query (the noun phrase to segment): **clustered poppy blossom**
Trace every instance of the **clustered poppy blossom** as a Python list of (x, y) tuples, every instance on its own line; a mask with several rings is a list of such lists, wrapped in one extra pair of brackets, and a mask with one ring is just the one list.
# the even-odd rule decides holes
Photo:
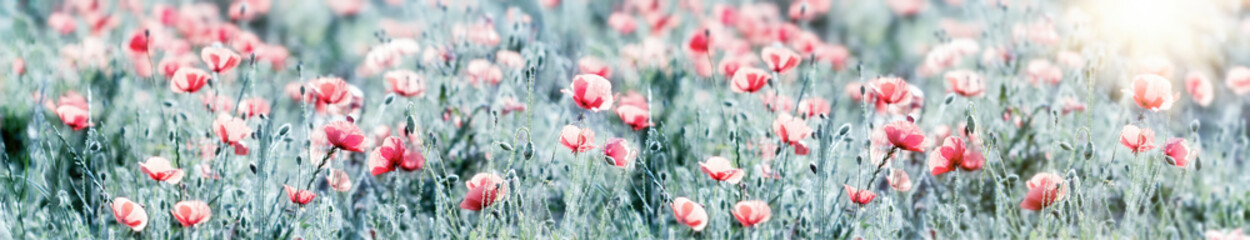
[(507, 182), (501, 177), (492, 173), (479, 173), (466, 182), (466, 185), (469, 190), (464, 199), (460, 204), (460, 208), (473, 211), (479, 211), (492, 205), (503, 198), (507, 193)]

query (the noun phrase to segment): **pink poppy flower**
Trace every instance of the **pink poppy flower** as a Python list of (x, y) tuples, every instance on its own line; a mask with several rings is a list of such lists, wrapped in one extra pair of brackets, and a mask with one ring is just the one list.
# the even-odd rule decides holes
[(350, 86), (340, 78), (334, 77), (322, 77), (314, 80), (309, 84), (311, 88), (311, 92), (315, 94), (317, 100), (324, 104), (339, 104), (350, 100)]
[(380, 147), (370, 152), (369, 156), (367, 158), (367, 165), (370, 170), (370, 173), (374, 176), (376, 176), (390, 172), (395, 170), (395, 166), (392, 161), (388, 159), (382, 152)]
[(598, 75), (590, 74), (582, 74), (574, 77), (569, 88), (561, 91), (567, 94), (570, 94), (573, 100), (579, 107), (596, 112), (610, 108), (613, 102), (612, 89), (611, 83), (606, 79)]
[(1148, 151), (1157, 147), (1153, 144), (1154, 138), (1154, 133), (1151, 129), (1145, 128), (1139, 128), (1133, 125), (1127, 125), (1122, 128), (1120, 139), (1121, 144), (1130, 149), (1134, 153)]
[(739, 57), (725, 56), (718, 64), (717, 68), (721, 74), (727, 77), (731, 78), (735, 76), (738, 70), (744, 67), (749, 67), (755, 59), (753, 58), (745, 58)]
[[(188, 68), (196, 63), (197, 60), (194, 55), (190, 54), (183, 54), (185, 55), (168, 56), (164, 58), (158, 63), (157, 67), (163, 75), (171, 80), (176, 76), (178, 71), (184, 68)], [(195, 69), (207, 75), (203, 70)]]
[(233, 51), (225, 48), (217, 47), (206, 47), (201, 52), (201, 58), (209, 68), (211, 71), (219, 73), (230, 71), (241, 63), (241, 56)]
[(761, 57), (769, 68), (771, 71), (779, 73), (784, 73), (798, 66), (801, 61), (801, 59), (797, 53), (789, 49), (781, 47), (767, 47), (761, 50)]
[(846, 69), (848, 61), (851, 58), (849, 50), (844, 46), (832, 44), (823, 44), (816, 47), (813, 52), (819, 61), (828, 62), (834, 70), (839, 71)]
[(326, 0), (327, 4), (333, 13), (340, 16), (353, 16), (357, 14), (363, 10), (367, 2), (363, 0)]
[(327, 176), (327, 184), (332, 189), (339, 192), (346, 192), (350, 191), (353, 186), (353, 184), (347, 172), (337, 169), (333, 169)]
[(129, 51), (136, 53), (147, 53), (151, 40), (151, 39), (147, 31), (136, 31), (132, 32), (127, 45)]
[(1250, 92), (1250, 68), (1240, 66), (1236, 66), (1227, 71), (1225, 82), (1226, 86), (1232, 90), (1236, 95), (1244, 95)]
[(676, 197), (672, 204), (674, 215), (678, 223), (691, 227), (694, 231), (698, 232), (702, 230), (706, 227), (708, 220), (708, 216), (703, 206), (692, 201), (685, 197)]
[(351, 122), (340, 120), (327, 124), (323, 127), (327, 142), (336, 147), (347, 151), (358, 152), (364, 152), (361, 148), (365, 138), (362, 130)]
[(476, 84), (487, 83), (491, 85), (496, 85), (500, 83), (503, 77), (502, 70), (495, 66), (490, 62), (484, 59), (474, 59), (476, 60), (471, 60), (466, 68), (466, 74), (471, 84)]
[(594, 143), (594, 132), (589, 128), (581, 128), (571, 125), (565, 125), (561, 131), (559, 140), (561, 144), (570, 149), (574, 153), (579, 153), (588, 151), (595, 148)]
[(507, 183), (504, 179), (497, 175), (492, 173), (479, 173), (465, 183), (469, 190), (464, 200), (460, 203), (460, 207), (466, 210), (479, 211), (502, 199), (507, 193)]
[(11, 67), (11, 71), (17, 75), (20, 76), (24, 75), (26, 71), (26, 64), (24, 59), (22, 58), (16, 58), (12, 63)]
[(242, 100), (238, 109), (239, 114), (243, 115), (243, 116), (248, 118), (253, 117), (257, 115), (264, 114), (269, 115), (271, 108), (269, 103), (266, 99), (258, 97), (254, 97)]
[(849, 199), (853, 202), (861, 205), (865, 205), (872, 202), (875, 199), (876, 195), (875, 193), (869, 190), (865, 189), (858, 189), (853, 187), (849, 185), (844, 184), (844, 189), (846, 192)]
[(724, 181), (735, 185), (739, 183), (744, 176), (745, 172), (743, 169), (732, 167), (728, 159), (717, 156), (709, 157), (705, 162), (700, 162), (699, 164), (702, 171), (707, 174), (713, 179), (719, 181)]
[(913, 123), (905, 120), (900, 120), (889, 123), (883, 126), (883, 132), (890, 144), (897, 148), (910, 151), (921, 152), (925, 141), (925, 136), (921, 129)]
[(526, 61), (523, 56), (519, 53), (513, 51), (505, 50), (501, 50), (496, 53), (495, 58), (496, 63), (505, 67), (512, 69), (519, 69), (524, 66)]
[(1210, 240), (1244, 240), (1248, 238), (1243, 232), (1241, 228), (1237, 228), (1235, 229), (1217, 230), (1213, 229), (1211, 230), (1207, 230), (1204, 234), (1205, 239)]
[(776, 135), (780, 137), (782, 141), (795, 147), (795, 153), (801, 155), (806, 155), (809, 149), (801, 141), (812, 134), (812, 129), (801, 119), (793, 117), (787, 114), (783, 113), (776, 118), (773, 123), (773, 130)]
[(896, 15), (906, 17), (913, 16), (923, 11), (927, 8), (927, 4), (928, 0), (886, 0), (887, 5)]
[(635, 130), (640, 130), (651, 126), (650, 118), (648, 110), (634, 105), (623, 105), (616, 108), (616, 112), (617, 114), (625, 124), (630, 126)]
[(61, 106), (56, 109), (56, 112), (61, 121), (75, 131), (78, 131), (94, 125), (89, 120), (90, 116), (89, 112), (85, 109), (78, 106), (73, 106), (68, 105), (64, 106)]
[(897, 169), (891, 169), (889, 176), (887, 179), (890, 186), (893, 189), (900, 192), (905, 192), (911, 190), (913, 186), (913, 184), (909, 176), (905, 171)]
[(628, 141), (622, 138), (609, 138), (603, 148), (607, 162), (619, 168), (628, 168), (632, 164), (638, 153), (636, 149), (632, 148)]
[(520, 102), (516, 99), (512, 97), (504, 97), (500, 99), (501, 113), (504, 115), (514, 112), (524, 112), (527, 108), (527, 104)]
[(1167, 156), (1172, 158), (1172, 162), (1175, 166), (1180, 167), (1184, 167), (1187, 165), (1189, 156), (1189, 147), (1184, 138), (1170, 138), (1166, 143), (1164, 147), (1164, 151)]
[(761, 89), (772, 79), (772, 75), (764, 70), (752, 67), (746, 67), (744, 66), (735, 71), (734, 75), (733, 75), (731, 87), (734, 92), (743, 93), (754, 93)]
[(800, 115), (809, 118), (819, 115), (829, 115), (831, 106), (828, 101), (822, 98), (818, 97), (814, 97), (805, 99), (799, 102), (799, 111)]
[(934, 176), (940, 175), (961, 168), (968, 171), (974, 171), (980, 169), (984, 164), (984, 156), (974, 148), (966, 147), (962, 138), (953, 136), (949, 136), (944, 139), (943, 145), (931, 152), (927, 162), (928, 167)]
[(1204, 74), (1200, 72), (1190, 72), (1185, 79), (1186, 91), (1190, 94), (1194, 102), (1203, 107), (1209, 106), (1214, 99), (1214, 94), (1213, 96), (1214, 89), (1208, 77)]
[(170, 88), (174, 93), (193, 93), (197, 91), (207, 84), (211, 77), (207, 72), (193, 67), (180, 67), (171, 79)]
[(966, 97), (979, 97), (984, 95), (985, 88), (983, 80), (978, 73), (966, 70), (954, 70), (946, 73), (944, 77), (948, 85), (948, 91), (953, 92)]
[[(859, 102), (864, 101), (866, 97), (868, 102), (875, 102), (875, 92), (866, 88), (864, 84), (857, 82), (849, 82), (844, 89), (844, 93), (850, 98), (854, 101)], [(869, 90), (861, 93), (861, 89)]]
[(760, 100), (763, 104), (770, 112), (781, 113), (786, 113), (790, 112), (794, 109), (794, 105), (795, 101), (790, 97), (786, 95), (778, 95), (773, 92), (766, 92), (760, 96)]
[(1027, 78), (1035, 85), (1039, 85), (1042, 83), (1048, 83), (1053, 85), (1057, 85), (1062, 81), (1063, 73), (1062, 69), (1043, 59), (1034, 59), (1029, 62), (1026, 69)]
[(191, 227), (201, 223), (207, 222), (211, 217), (211, 210), (206, 202), (194, 200), (188, 201), (181, 201), (175, 204), (171, 209), (171, 213), (174, 218), (181, 223), (183, 227)]
[(141, 232), (146, 226), (149, 219), (147, 214), (142, 206), (124, 197), (114, 198), (111, 204), (112, 211), (117, 222), (130, 227), (135, 232)]
[(141, 162), (139, 163), (141, 171), (146, 174), (154, 180), (176, 185), (180, 182), (185, 175), (184, 170), (173, 168), (169, 161), (162, 157), (149, 157), (145, 162)]
[(223, 143), (231, 144), (232, 145), (239, 142), (251, 134), (252, 130), (243, 119), (242, 119), (225, 114), (219, 114), (213, 123), (214, 129), (217, 134)]
[(600, 59), (593, 57), (584, 57), (578, 60), (577, 65), (580, 74), (590, 74), (597, 75), (604, 78), (610, 78), (612, 71), (610, 67)]
[(396, 70), (388, 72), (384, 75), (384, 78), (388, 84), (388, 90), (401, 96), (410, 97), (423, 97), (426, 90), (424, 77), (410, 70)]
[(48, 17), (47, 23), (50, 28), (63, 35), (66, 35), (72, 33), (76, 30), (77, 24), (74, 19), (71, 15), (63, 12), (53, 12)]
[(733, 210), (731, 213), (744, 227), (751, 227), (761, 223), (767, 222), (771, 217), (771, 209), (766, 202), (759, 200), (747, 200), (745, 201), (741, 201), (734, 205)]
[(1057, 174), (1049, 173), (1038, 173), (1031, 178), (1027, 183), (1028, 192), (1025, 198), (1020, 204), (1021, 208), (1035, 211), (1039, 211), (1043, 208), (1051, 206), (1065, 198), (1068, 191), (1068, 187), (1064, 179)]
[(608, 23), (612, 28), (618, 32), (623, 35), (627, 35), (632, 34), (636, 30), (637, 26), (637, 22), (633, 17), (628, 14), (621, 12), (616, 12), (609, 15)]
[(288, 185), (284, 184), (284, 188), (291, 202), (300, 205), (305, 205), (311, 202), (316, 196), (316, 194), (308, 190), (297, 189)]
[(692, 52), (698, 54), (707, 54), (709, 50), (709, 47), (713, 45), (712, 38), (710, 34), (710, 30), (706, 28), (700, 28), (692, 33), (687, 42), (688, 49)]
[(1082, 103), (1074, 98), (1070, 97), (1065, 97), (1060, 100), (1060, 104), (1062, 107), (1062, 113), (1067, 114), (1071, 112), (1081, 112), (1085, 110), (1086, 106)]
[(1137, 76), (1133, 79), (1131, 93), (1134, 101), (1140, 107), (1154, 111), (1167, 110), (1171, 107), (1175, 100), (1173, 96), (1171, 82), (1161, 76), (1152, 74), (1142, 74)]
[(902, 102), (911, 96), (910, 85), (901, 78), (895, 77), (883, 77), (872, 80), (869, 85), (875, 98), (880, 102), (887, 104), (894, 104)]

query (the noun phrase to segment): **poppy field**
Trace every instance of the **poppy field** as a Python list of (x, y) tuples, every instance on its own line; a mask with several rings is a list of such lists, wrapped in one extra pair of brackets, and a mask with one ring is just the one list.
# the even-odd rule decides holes
[(482, 0), (22, 0), (0, 2), (0, 163), (0, 239), (1247, 239), (1242, 229), (1250, 224), (1250, 129), (1250, 1), (1224, 0)]

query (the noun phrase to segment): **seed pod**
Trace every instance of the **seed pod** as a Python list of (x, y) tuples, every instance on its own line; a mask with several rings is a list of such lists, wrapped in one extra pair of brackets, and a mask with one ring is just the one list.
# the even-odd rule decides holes
[(523, 149), (522, 154), (527, 160), (532, 158), (534, 154), (534, 150), (532, 142), (528, 142), (524, 145)]
[(279, 137), (286, 136), (290, 129), (290, 124), (283, 124), (279, 129), (277, 135)]
[(89, 146), (89, 150), (92, 152), (96, 152), (100, 150), (102, 148), (100, 144), (97, 142), (93, 142), (95, 141), (91, 142)]
[(1085, 147), (1083, 155), (1086, 160), (1087, 160), (1091, 159), (1094, 153), (1094, 145), (1091, 143), (1093, 142), (1087, 142), (1086, 146)]
[(736, 103), (734, 101), (730, 100), (725, 100), (723, 103), (724, 106), (727, 107), (732, 107), (736, 105)]
[(809, 164), (809, 168), (813, 174), (816, 174), (818, 171), (818, 169), (815, 163), (813, 162)]
[(1196, 119), (1194, 119), (1190, 124), (1190, 131), (1196, 133), (1200, 128), (1200, 120)]
[(1070, 151), (1072, 150), (1072, 146), (1066, 142), (1060, 142), (1059, 145), (1060, 148), (1066, 151)]
[(1012, 175), (1008, 175), (1004, 180), (1008, 183), (1011, 183), (1016, 182), (1019, 178), (1019, 176), (1015, 174), (1010, 174)]
[(297, 166), (302, 165), (303, 160), (302, 156), (297, 156), (295, 160)]
[(838, 132), (838, 136), (843, 136), (849, 133), (851, 129), (851, 126), (848, 122), (847, 124), (843, 124), (840, 128)]
[(256, 162), (249, 162), (249, 170), (250, 170), (252, 174), (257, 174), (257, 167), (255, 163)]
[(499, 142), (498, 145), (500, 148), (506, 151), (512, 151), (514, 150), (513, 146), (507, 143), (503, 142)]
[(955, 95), (956, 94), (952, 93), (947, 95), (946, 96), (944, 100), (943, 105), (947, 105), (951, 104), (954, 100), (955, 99)]
[(395, 98), (395, 94), (391, 93), (393, 94), (388, 94), (384, 101), (384, 105), (390, 105), (393, 101)]
[(974, 118), (970, 115), (969, 114), (966, 118), (966, 129), (969, 133), (976, 132), (976, 122)]

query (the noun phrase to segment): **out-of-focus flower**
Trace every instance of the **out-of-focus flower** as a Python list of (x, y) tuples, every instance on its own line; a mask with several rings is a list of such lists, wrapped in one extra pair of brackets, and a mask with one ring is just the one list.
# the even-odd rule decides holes
[[(185, 68), (190, 68), (199, 60), (192, 54), (181, 54), (183, 55), (166, 56), (159, 62), (157, 67), (165, 77), (172, 79), (177, 74), (178, 70)], [(200, 72), (204, 72), (203, 70), (199, 70)]]
[(241, 141), (252, 133), (252, 129), (247, 126), (246, 122), (242, 119), (225, 114), (219, 114), (213, 123), (213, 128), (223, 143), (230, 144), (232, 145)]
[(225, 48), (217, 47), (206, 47), (201, 52), (201, 58), (209, 68), (211, 71), (220, 73), (230, 71), (241, 63), (241, 56), (233, 51)]
[(616, 108), (616, 112), (623, 122), (630, 126), (635, 130), (640, 130), (653, 125), (650, 121), (650, 114), (648, 110), (634, 105), (625, 105), (623, 104)]
[(53, 12), (48, 17), (47, 23), (50, 28), (63, 35), (66, 35), (74, 32), (77, 28), (77, 24), (74, 19), (71, 15), (63, 12)]
[(1141, 58), (1136, 61), (1136, 74), (1152, 74), (1160, 76), (1166, 79), (1173, 76), (1174, 66), (1172, 62), (1163, 56), (1154, 55)]
[(465, 69), (466, 76), (471, 84), (480, 84), (484, 83), (492, 85), (496, 85), (500, 83), (503, 77), (503, 74), (501, 69), (488, 61), (484, 59), (476, 59), (470, 61), (468, 65)]
[(741, 201), (734, 205), (732, 215), (745, 227), (751, 227), (761, 223), (767, 222), (771, 217), (771, 209), (766, 202), (759, 200), (748, 200), (744, 201)]
[(900, 149), (911, 151), (921, 152), (925, 142), (925, 136), (921, 129), (912, 122), (903, 120), (899, 120), (890, 123), (883, 126), (883, 131), (890, 144)]
[(887, 5), (896, 15), (906, 17), (914, 16), (923, 11), (927, 8), (927, 0), (885, 0)]
[(1077, 112), (1084, 111), (1086, 108), (1085, 104), (1082, 103), (1078, 100), (1074, 98), (1070, 97), (1065, 97), (1060, 100), (1060, 104), (1062, 107), (1062, 113), (1067, 114), (1071, 112)]
[(788, 113), (794, 110), (794, 105), (795, 101), (790, 97), (784, 94), (780, 95), (773, 92), (766, 92), (760, 96), (760, 100), (763, 104), (770, 112), (781, 113)]
[(713, 44), (712, 39), (710, 32), (707, 28), (701, 28), (701, 29), (694, 31), (688, 39), (687, 44), (689, 50), (695, 53), (702, 54), (708, 54), (709, 48)]
[(56, 113), (63, 123), (70, 127), (75, 131), (78, 131), (94, 125), (89, 121), (90, 113), (85, 109), (78, 106), (64, 105), (66, 106), (61, 106), (56, 109)]
[(732, 80), (732, 91), (740, 93), (754, 93), (762, 88), (772, 79), (772, 75), (764, 70), (752, 67), (741, 67), (734, 73)]
[(904, 170), (898, 169), (891, 169), (888, 179), (888, 183), (892, 189), (901, 192), (905, 192), (911, 190), (913, 186), (913, 184), (908, 174)]
[(870, 88), (874, 94), (874, 97), (885, 104), (893, 104), (900, 103), (909, 98), (911, 94), (908, 83), (901, 78), (895, 77), (882, 77), (874, 79), (870, 83)]
[(826, 100), (822, 98), (818, 97), (811, 97), (803, 100), (799, 102), (799, 114), (808, 118), (820, 115), (825, 115), (829, 114), (831, 108), (830, 103)]
[(117, 222), (130, 227), (133, 231), (138, 232), (142, 231), (147, 225), (149, 218), (142, 206), (124, 197), (114, 198), (111, 204), (112, 211)]
[(1235, 228), (1237, 229), (1215, 230), (1208, 230), (1204, 233), (1204, 237), (1208, 240), (1244, 240), (1248, 238), (1243, 232), (1241, 228)]
[(388, 91), (393, 92), (401, 96), (410, 97), (423, 97), (426, 90), (425, 82), (425, 78), (415, 72), (408, 70), (397, 70), (388, 72), (383, 76), (388, 85)]
[(26, 64), (24, 59), (22, 58), (16, 58), (12, 63), (11, 68), (11, 72), (18, 76), (23, 76), (26, 71)]
[(156, 156), (148, 158), (145, 162), (139, 162), (140, 170), (154, 180), (171, 184), (176, 185), (181, 182), (185, 174), (184, 170), (176, 168), (174, 168), (168, 160), (162, 157)]
[(983, 167), (985, 159), (983, 155), (974, 147), (967, 147), (963, 139), (955, 136), (947, 136), (942, 145), (930, 153), (927, 163), (929, 169), (934, 176), (940, 175), (961, 168), (968, 171), (974, 171)]
[(324, 130), (325, 136), (329, 144), (347, 151), (358, 152), (364, 152), (361, 148), (365, 138), (363, 132), (354, 124), (348, 121), (338, 120), (330, 123), (324, 126)]
[(327, 183), (330, 187), (332, 189), (339, 192), (345, 192), (350, 191), (353, 186), (350, 177), (347, 172), (337, 169), (333, 169), (327, 176)]
[(694, 231), (698, 232), (702, 230), (707, 226), (708, 216), (703, 206), (692, 201), (685, 197), (678, 197), (673, 200), (672, 207), (677, 222), (692, 228)]
[(818, 60), (821, 61), (830, 63), (832, 68), (837, 71), (841, 71), (845, 69), (850, 58), (850, 53), (845, 46), (829, 44), (824, 44), (815, 48), (813, 53)]
[(253, 117), (257, 115), (263, 114), (268, 115), (271, 109), (269, 102), (265, 98), (257, 97), (253, 97), (241, 101), (238, 107), (238, 112), (242, 115), (247, 118)]
[(1062, 69), (1052, 64), (1048, 61), (1043, 59), (1034, 59), (1029, 62), (1026, 69), (1027, 78), (1035, 85), (1039, 85), (1042, 83), (1048, 83), (1054, 85), (1056, 85), (1060, 83), (1063, 77)]
[(1120, 139), (1121, 144), (1130, 149), (1134, 153), (1144, 152), (1155, 148), (1154, 141), (1154, 132), (1148, 128), (1142, 128), (1132, 125), (1127, 125), (1122, 128)]
[(1245, 95), (1250, 92), (1250, 68), (1242, 66), (1237, 66), (1229, 69), (1226, 75), (1225, 83), (1236, 95)]
[(174, 218), (181, 223), (183, 227), (192, 227), (198, 224), (206, 222), (211, 218), (211, 210), (206, 202), (195, 200), (190, 200), (188, 201), (181, 201), (175, 204), (171, 209), (171, 213)]
[(174, 93), (194, 93), (206, 85), (211, 78), (211, 75), (206, 71), (191, 67), (180, 67), (171, 79), (170, 88)]
[(501, 114), (505, 115), (514, 112), (522, 112), (526, 111), (527, 107), (525, 103), (520, 102), (516, 99), (512, 97), (504, 97), (500, 99), (501, 111)]
[(781, 74), (797, 67), (801, 60), (798, 54), (792, 50), (782, 47), (767, 47), (761, 50), (761, 57), (771, 71)]
[(325, 0), (331, 11), (337, 15), (342, 16), (353, 16), (357, 14), (365, 8), (366, 2), (365, 0)]
[(482, 208), (487, 207), (500, 200), (507, 194), (507, 183), (504, 179), (497, 175), (492, 173), (479, 173), (466, 182), (466, 185), (469, 190), (464, 200), (460, 203), (460, 207), (465, 210), (478, 211), (482, 210)]
[(627, 13), (619, 12), (615, 12), (610, 15), (608, 21), (609, 26), (618, 32), (623, 35), (627, 35), (631, 34), (635, 31), (637, 27), (637, 23), (635, 19)]
[(977, 73), (967, 70), (957, 70), (948, 72), (944, 76), (948, 86), (948, 90), (950, 91), (966, 97), (979, 97), (984, 95), (985, 88), (983, 79)]
[(610, 67), (605, 63), (597, 58), (593, 57), (583, 57), (577, 61), (577, 66), (581, 74), (591, 74), (600, 76), (604, 78), (610, 78), (612, 71)]
[(636, 149), (632, 148), (628, 141), (622, 138), (609, 138), (604, 145), (603, 149), (607, 162), (619, 168), (628, 168), (632, 164), (638, 153)]
[(228, 14), (231, 19), (238, 20), (251, 20), (258, 16), (268, 13), (272, 6), (272, 0), (235, 0), (229, 7), (230, 10)]
[(1140, 107), (1154, 111), (1166, 110), (1170, 109), (1175, 100), (1173, 95), (1171, 82), (1161, 76), (1152, 74), (1140, 74), (1135, 77), (1132, 83), (1131, 93), (1133, 97), (1134, 102)]
[(1206, 107), (1210, 105), (1214, 99), (1214, 89), (1209, 79), (1204, 73), (1194, 71), (1188, 74), (1185, 79), (1185, 84), (1186, 90), (1190, 95), (1195, 103), (1202, 107)]
[(501, 50), (496, 53), (495, 58), (496, 63), (510, 69), (518, 69), (523, 68), (526, 62), (523, 56), (519, 53), (513, 51), (505, 50)]
[(576, 105), (582, 108), (596, 112), (607, 109), (610, 109), (613, 102), (612, 89), (611, 83), (606, 79), (598, 75), (590, 74), (582, 74), (574, 77), (569, 88), (561, 91), (570, 95)]
[(1189, 158), (1189, 147), (1184, 138), (1170, 138), (1166, 143), (1164, 147), (1164, 151), (1167, 156), (1172, 158), (1172, 164), (1178, 167), (1184, 167), (1187, 165)]
[(1066, 196), (1068, 191), (1068, 187), (1064, 179), (1058, 175), (1053, 173), (1044, 172), (1034, 175), (1027, 183), (1028, 193), (1024, 199), (1020, 204), (1021, 208), (1035, 211), (1039, 211), (1043, 208), (1051, 206), (1058, 202), (1063, 200)]
[(299, 189), (283, 184), (284, 188), (291, 202), (300, 205), (305, 205), (311, 202), (316, 196), (316, 194), (308, 190)]
[(1022, 41), (1026, 40), (1032, 43), (1047, 46), (1055, 45), (1059, 42), (1060, 37), (1052, 21), (1043, 19), (1031, 22), (1017, 24), (1012, 29), (1012, 37), (1017, 41)]
[(701, 170), (713, 179), (717, 181), (724, 181), (735, 185), (739, 183), (745, 175), (745, 171), (742, 169), (732, 167), (728, 159), (718, 156), (714, 156), (709, 158), (704, 162), (699, 163)]
[(574, 153), (579, 153), (588, 151), (596, 147), (594, 144), (594, 131), (589, 128), (581, 128), (571, 125), (567, 125), (562, 128), (559, 140), (561, 144), (570, 149)]
[(1056, 61), (1060, 64), (1069, 68), (1075, 69), (1079, 68), (1084, 67), (1085, 63), (1085, 59), (1078, 53), (1070, 51), (1060, 51), (1056, 56)]
[(844, 184), (844, 189), (846, 192), (849, 199), (853, 202), (861, 205), (865, 205), (872, 202), (875, 199), (876, 195), (875, 193), (867, 189), (858, 189), (849, 185)]

